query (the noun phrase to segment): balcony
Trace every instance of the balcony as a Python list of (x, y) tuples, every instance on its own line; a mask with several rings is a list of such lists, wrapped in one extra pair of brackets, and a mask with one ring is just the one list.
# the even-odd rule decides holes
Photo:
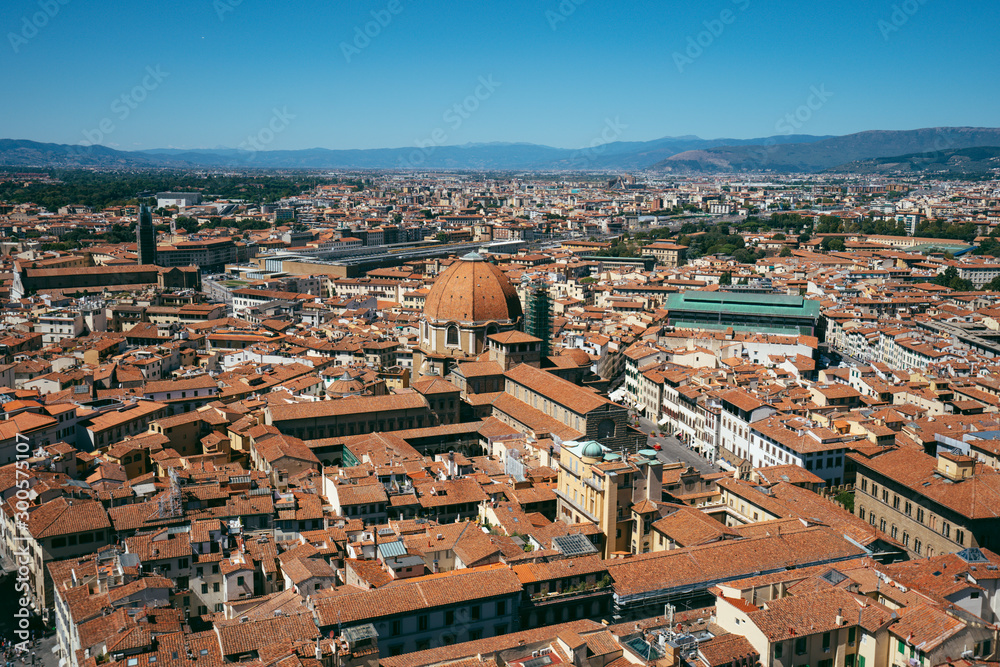
[(551, 604), (565, 601), (569, 599), (575, 599), (593, 597), (603, 594), (609, 594), (613, 592), (611, 578), (607, 576), (597, 582), (590, 584), (586, 584), (570, 587), (562, 591), (548, 592), (540, 592), (531, 595), (531, 603), (535, 606)]

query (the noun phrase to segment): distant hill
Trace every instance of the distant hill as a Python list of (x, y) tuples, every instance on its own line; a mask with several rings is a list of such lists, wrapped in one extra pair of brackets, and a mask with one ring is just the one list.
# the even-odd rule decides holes
[(860, 161), (896, 156), (945, 151), (986, 146), (1000, 146), (1000, 128), (941, 127), (902, 131), (869, 131), (807, 143), (782, 143), (704, 148), (676, 154), (656, 164), (653, 169), (669, 172), (712, 172), (743, 171), (816, 172)]
[(101, 145), (88, 146), (42, 143), (24, 140), (0, 139), (0, 166), (41, 167), (86, 167), (109, 168), (150, 168), (166, 166), (185, 166), (183, 162), (176, 162), (170, 158), (162, 159), (135, 152), (118, 151)]
[(228, 148), (206, 149), (155, 149), (133, 152), (116, 150), (102, 146), (88, 147), (6, 139), (0, 140), (0, 166), (127, 168), (211, 168), (215, 167), (275, 169), (398, 169), (562, 171), (641, 170), (680, 152), (723, 146), (753, 144), (770, 141), (777, 143), (810, 143), (828, 138), (808, 135), (783, 136), (745, 140), (727, 139), (707, 140), (692, 136), (670, 137), (644, 142), (613, 142), (587, 149), (565, 149), (526, 143), (493, 143), (456, 146), (432, 146), (424, 149), (412, 147), (360, 150), (334, 150), (322, 148), (295, 150), (252, 151)]
[(825, 170), (832, 173), (886, 174), (983, 174), (995, 169), (1000, 169), (1000, 147), (987, 146), (928, 152), (856, 161)]

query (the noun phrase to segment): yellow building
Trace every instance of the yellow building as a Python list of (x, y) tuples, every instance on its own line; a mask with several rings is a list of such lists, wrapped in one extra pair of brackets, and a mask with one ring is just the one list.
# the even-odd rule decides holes
[(603, 557), (608, 558), (613, 552), (643, 553), (651, 550), (652, 536), (651, 524), (659, 518), (658, 505), (662, 498), (662, 464), (653, 450), (642, 450), (626, 458), (594, 440), (577, 442), (569, 441), (562, 444), (559, 456), (558, 485), (556, 492), (558, 499), (557, 518), (567, 523), (594, 522), (605, 536)]

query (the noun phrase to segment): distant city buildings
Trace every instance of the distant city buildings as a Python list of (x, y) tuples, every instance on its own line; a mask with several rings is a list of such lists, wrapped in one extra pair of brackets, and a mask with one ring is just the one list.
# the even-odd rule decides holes
[(514, 665), (749, 667), (969, 667), (997, 662), (1000, 566), (1000, 319), (998, 182), (814, 175), (733, 174), (593, 177), (372, 173), (326, 178), (299, 193), (264, 203), (184, 192), (156, 194), (158, 208), (0, 202), (0, 295), (5, 299), (0, 337), (0, 563), (16, 583), (25, 580), (28, 616), (55, 626), (55, 658), (67, 666), (245, 664), (327, 667)]

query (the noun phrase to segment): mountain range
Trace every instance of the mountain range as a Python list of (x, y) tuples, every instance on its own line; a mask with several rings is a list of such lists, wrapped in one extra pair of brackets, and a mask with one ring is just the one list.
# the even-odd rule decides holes
[[(745, 171), (812, 172), (841, 169), (873, 160), (930, 153), (936, 155), (968, 148), (1000, 146), (1000, 128), (945, 127), (902, 131), (871, 131), (842, 136), (782, 135), (752, 139), (704, 139), (694, 136), (666, 137), (646, 142), (613, 142), (587, 149), (566, 149), (526, 143), (495, 143), (357, 150), (335, 150), (319, 148), (295, 150), (191, 149), (153, 149), (142, 151), (121, 151), (99, 145), (87, 146), (33, 142), (28, 140), (0, 139), (0, 166), (35, 167), (78, 167), (108, 169), (193, 168), (268, 169), (389, 169), (497, 171), (624, 171), (647, 170), (671, 173), (732, 172)], [(958, 155), (952, 165), (958, 166), (963, 162)]]
[(828, 171), (845, 172), (861, 174), (904, 174), (908, 173), (919, 174), (981, 174), (1000, 168), (1000, 147), (978, 147), (937, 151), (855, 161)]

